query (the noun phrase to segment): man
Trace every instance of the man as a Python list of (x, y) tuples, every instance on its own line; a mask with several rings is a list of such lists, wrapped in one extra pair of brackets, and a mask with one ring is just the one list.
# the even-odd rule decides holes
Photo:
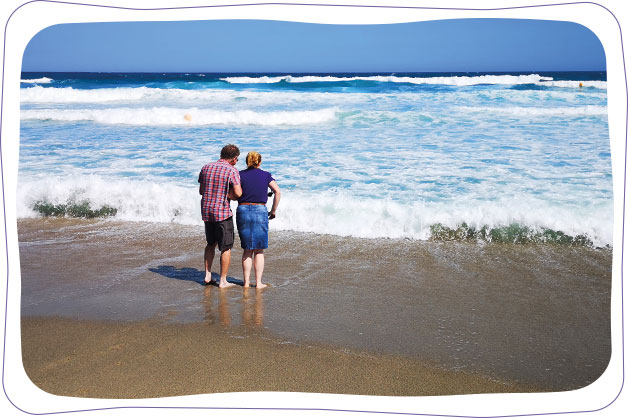
[(227, 281), (227, 275), (229, 267), (234, 239), (234, 232), (233, 219), (229, 199), (238, 199), (242, 194), (239, 171), (235, 168), (240, 152), (237, 146), (230, 144), (222, 148), (219, 161), (206, 164), (201, 170), (198, 180), (200, 184), (199, 192), (202, 196), (201, 205), (202, 218), (204, 222), (207, 245), (204, 252), (205, 276), (205, 285), (217, 283), (211, 277), (211, 269), (216, 247), (220, 250), (220, 281), (218, 285), (221, 289), (235, 285)]

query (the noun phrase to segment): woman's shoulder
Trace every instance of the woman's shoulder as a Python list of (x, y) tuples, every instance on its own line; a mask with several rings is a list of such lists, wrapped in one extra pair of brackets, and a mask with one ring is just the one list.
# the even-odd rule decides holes
[(264, 174), (267, 178), (269, 182), (274, 180), (274, 179), (271, 173), (266, 171), (264, 171)]
[(240, 174), (245, 174), (250, 173), (256, 175), (260, 175), (271, 176), (271, 173), (266, 171), (259, 168), (254, 168), (250, 167), (240, 171)]

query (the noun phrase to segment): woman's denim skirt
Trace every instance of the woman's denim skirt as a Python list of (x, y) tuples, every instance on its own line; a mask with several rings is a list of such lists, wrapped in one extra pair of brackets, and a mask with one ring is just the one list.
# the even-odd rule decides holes
[(268, 213), (265, 205), (238, 205), (236, 213), (236, 223), (242, 248), (247, 250), (262, 249), (268, 248)]

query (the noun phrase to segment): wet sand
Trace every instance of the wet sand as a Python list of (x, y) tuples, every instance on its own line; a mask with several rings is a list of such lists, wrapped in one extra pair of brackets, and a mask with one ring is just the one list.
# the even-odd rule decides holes
[[(264, 279), (272, 287), (259, 291), (238, 286), (226, 290), (202, 286), (203, 228), (193, 226), (47, 218), (18, 222), (22, 279), (23, 352), (25, 370), (37, 385), (54, 394), (102, 397), (142, 397), (249, 390), (295, 391), (381, 395), (409, 395), (570, 390), (589, 385), (603, 373), (610, 357), (610, 306), (611, 250), (551, 245), (481, 245), (468, 243), (367, 240), (307, 234), (272, 232)], [(229, 279), (241, 285), (240, 251), (236, 242)], [(254, 361), (259, 352), (264, 361)]]

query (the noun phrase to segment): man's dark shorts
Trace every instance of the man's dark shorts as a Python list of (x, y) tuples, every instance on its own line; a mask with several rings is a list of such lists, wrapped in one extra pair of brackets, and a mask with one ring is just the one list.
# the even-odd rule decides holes
[(216, 222), (211, 222), (205, 221), (205, 232), (207, 243), (210, 246), (217, 242), (220, 251), (230, 250), (233, 246), (234, 240), (234, 230), (233, 217), (230, 217), (222, 221)]

